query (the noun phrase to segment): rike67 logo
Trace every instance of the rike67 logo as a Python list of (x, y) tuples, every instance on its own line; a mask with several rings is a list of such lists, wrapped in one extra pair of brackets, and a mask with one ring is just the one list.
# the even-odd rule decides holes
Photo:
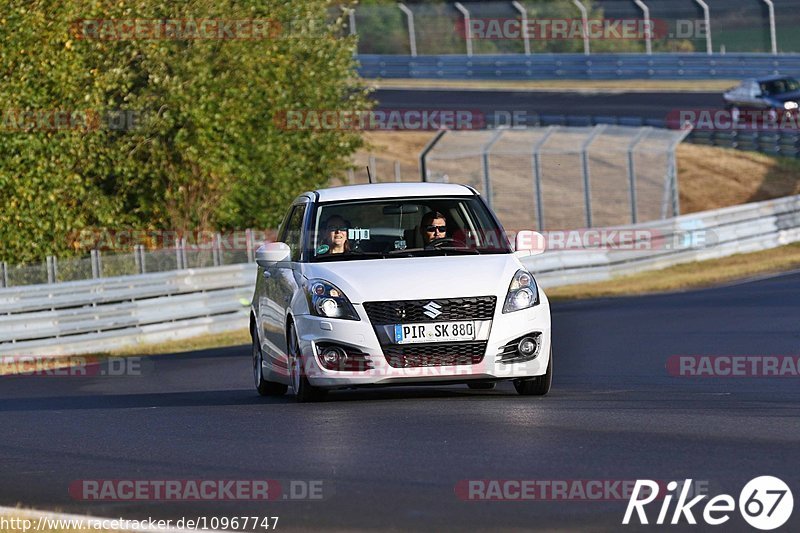
[[(793, 508), (793, 496), (787, 484), (778, 478), (770, 476), (760, 476), (749, 481), (740, 492), (738, 500), (738, 509), (745, 521), (751, 526), (760, 530), (773, 530), (785, 524), (791, 516)], [(699, 503), (709, 495), (704, 494), (696, 496), (689, 501), (689, 490), (692, 484), (690, 479), (683, 484), (670, 520), (668, 518), (673, 497), (677, 494), (678, 483), (674, 481), (667, 485), (667, 493), (663, 498), (655, 524), (678, 524), (685, 520), (689, 524), (697, 524), (694, 512), (701, 513)], [(635, 511), (640, 524), (650, 524), (645, 507), (659, 497), (658, 482), (650, 480), (637, 480), (630, 498), (622, 523), (626, 525), (630, 523)], [(722, 494), (709, 499), (702, 508), (702, 518), (706, 524), (717, 526), (727, 522), (737, 507), (734, 497), (726, 494)]]

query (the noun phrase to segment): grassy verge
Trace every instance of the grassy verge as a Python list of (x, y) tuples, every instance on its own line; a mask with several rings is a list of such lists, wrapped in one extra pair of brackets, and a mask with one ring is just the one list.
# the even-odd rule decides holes
[(160, 354), (170, 354), (242, 345), (249, 345), (251, 341), (248, 329), (244, 329), (220, 333), (204, 335), (182, 340), (177, 340), (151, 344), (144, 344), (96, 355), (105, 356), (155, 355)]
[(548, 297), (554, 300), (563, 300), (632, 295), (674, 291), (708, 287), (752, 277), (789, 271), (800, 268), (800, 242), (764, 251), (735, 255), (724, 258), (683, 264), (656, 271), (651, 271), (613, 279), (609, 281), (557, 287), (546, 289)]
[(418, 89), (423, 88), (456, 89), (503, 90), (548, 90), (571, 91), (606, 91), (610, 90), (629, 91), (723, 91), (737, 84), (740, 80), (572, 80), (520, 80), (516, 81), (504, 80), (450, 80), (428, 79), (368, 79), (367, 84), (372, 87), (383, 89)]

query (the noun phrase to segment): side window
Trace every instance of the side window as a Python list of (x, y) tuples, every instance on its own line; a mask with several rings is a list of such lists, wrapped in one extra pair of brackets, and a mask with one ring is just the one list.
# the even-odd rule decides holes
[(291, 251), (291, 261), (299, 261), (302, 248), (302, 241), (301, 243), (303, 221), (306, 207), (305, 205), (299, 205), (294, 207), (293, 211), (289, 217), (281, 240), (288, 245)]

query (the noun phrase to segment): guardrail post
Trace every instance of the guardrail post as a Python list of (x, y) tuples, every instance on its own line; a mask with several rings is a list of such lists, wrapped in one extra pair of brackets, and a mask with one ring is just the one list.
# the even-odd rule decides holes
[(652, 29), (649, 8), (642, 0), (633, 0), (636, 5), (642, 10), (644, 18), (645, 24), (645, 37), (646, 51), (647, 55), (652, 55)]
[(143, 273), (143, 269), (142, 260), (140, 253), (140, 245), (136, 244), (138, 245), (134, 245), (133, 249), (135, 268), (138, 274)]
[(378, 177), (376, 173), (376, 159), (374, 155), (370, 154), (368, 158), (368, 163), (370, 174), (377, 184), (379, 181)]
[(578, 9), (580, 10), (582, 19), (582, 29), (584, 49), (584, 54), (589, 55), (591, 54), (589, 38), (588, 25), (588, 12), (585, 6), (578, 0), (573, 0), (573, 2)]
[(253, 231), (249, 228), (245, 230), (247, 257), (248, 264), (255, 261), (254, 256), (254, 244)]
[(395, 181), (399, 183), (400, 182), (402, 181), (401, 176), (401, 169), (400, 162), (396, 160), (394, 162), (394, 169)]
[(530, 55), (530, 40), (528, 24), (528, 20), (527, 11), (523, 5), (516, 0), (512, 1), (513, 7), (519, 12), (521, 16), (522, 34), (523, 38), (524, 50), (525, 55)]
[(176, 263), (176, 270), (181, 270), (184, 268), (183, 263), (183, 258), (181, 249), (182, 239), (181, 237), (177, 237), (175, 241)]
[(414, 16), (412, 11), (406, 6), (402, 2), (398, 4), (398, 5), (401, 10), (406, 15), (407, 19), (407, 24), (409, 40), (410, 53), (413, 58), (417, 56), (416, 40), (414, 20)]
[(472, 37), (471, 26), (471, 19), (469, 11), (459, 2), (455, 2), (454, 7), (462, 14), (464, 18), (465, 32), (465, 36), (467, 56), (470, 57), (473, 55)]
[(352, 169), (347, 169), (347, 173), (346, 171), (347, 176), (348, 184), (354, 184), (355, 182), (355, 177), (354, 170)]
[(427, 182), (427, 165), (426, 158), (428, 154), (445, 134), (449, 130), (440, 130), (426, 145), (423, 149), (420, 154), (419, 159), (421, 182)]
[(0, 277), (0, 283), (2, 283), (2, 287), (8, 287), (9, 285), (8, 279), (7, 264), (6, 262), (0, 262), (0, 274), (2, 274)]
[(46, 258), (46, 268), (47, 272), (48, 284), (52, 284), (56, 283), (57, 275), (57, 269), (56, 260), (55, 256), (48, 255)]

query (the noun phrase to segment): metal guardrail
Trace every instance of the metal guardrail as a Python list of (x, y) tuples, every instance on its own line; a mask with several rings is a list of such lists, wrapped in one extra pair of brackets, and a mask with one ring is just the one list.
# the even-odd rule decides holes
[[(249, 308), (247, 304), (252, 296), (255, 264), (228, 266), (14, 288), (0, 289), (0, 355), (59, 355), (100, 352), (139, 344), (174, 340), (247, 327)], [(523, 260), (545, 287), (604, 280), (614, 277), (689, 262), (760, 250), (800, 241), (800, 199), (800, 195), (682, 216), (667, 220), (621, 227), (640, 231), (637, 235), (647, 235), (648, 249), (580, 250), (549, 251)], [(666, 246), (698, 232), (704, 232), (704, 246)]]
[(253, 263), (110, 278), (0, 289), (0, 355), (60, 355), (109, 351), (137, 344), (181, 339), (205, 333), (213, 333), (247, 327), (250, 300), (252, 295), (255, 272)]
[[(608, 280), (614, 277), (667, 267), (682, 263), (719, 258), (739, 253), (753, 252), (800, 241), (800, 195), (679, 216), (666, 220), (622, 227), (616, 229), (636, 229), (646, 240), (646, 249), (637, 250), (634, 245), (615, 249), (580, 250), (563, 250), (546, 252), (542, 255), (527, 258), (523, 261), (536, 275), (544, 288), (565, 285)], [(693, 236), (703, 235), (703, 246), (691, 241)]]
[(800, 54), (784, 54), (778, 55), (751, 53), (709, 55), (690, 53), (686, 54), (596, 54), (589, 56), (583, 54), (487, 55), (432, 55), (428, 56), (358, 55), (360, 76), (368, 78), (471, 79), (480, 80), (528, 80), (657, 79), (731, 79), (778, 74), (790, 75), (800, 73)]

